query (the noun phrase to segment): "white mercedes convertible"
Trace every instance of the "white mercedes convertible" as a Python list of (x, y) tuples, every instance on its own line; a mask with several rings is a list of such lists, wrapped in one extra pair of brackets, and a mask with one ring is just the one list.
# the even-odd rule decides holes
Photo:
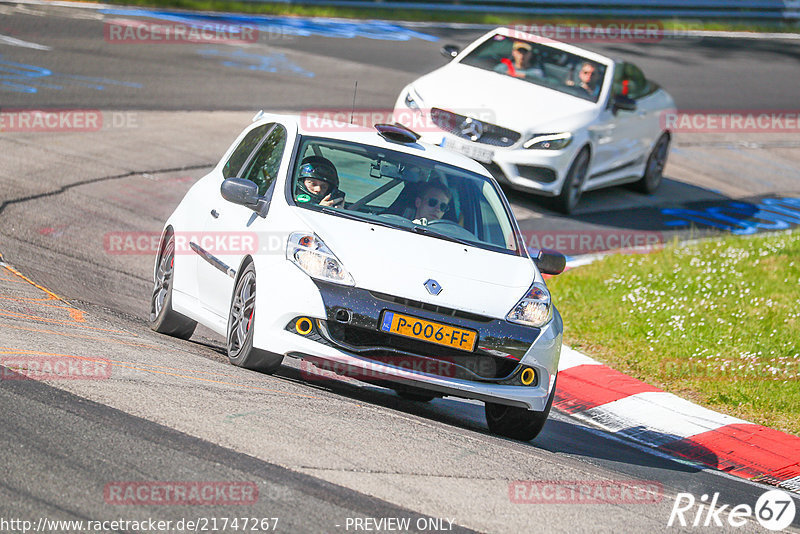
[(665, 127), (667, 113), (674, 113), (675, 105), (671, 96), (631, 62), (617, 61), (577, 47), (507, 28), (499, 28), (484, 35), (461, 51), (449, 44), (441, 52), (452, 59), (450, 63), (418, 79), (402, 90), (395, 105), (395, 119), (420, 131), (426, 141), (463, 153), (482, 163), (496, 179), (515, 189), (554, 198), (557, 209), (570, 214), (584, 191), (628, 183), (643, 193), (653, 193), (659, 186), (669, 150), (671, 134)]

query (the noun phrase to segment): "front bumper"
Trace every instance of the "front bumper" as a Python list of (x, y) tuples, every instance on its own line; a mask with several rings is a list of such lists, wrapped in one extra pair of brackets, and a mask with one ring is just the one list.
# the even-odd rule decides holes
[[(483, 150), (491, 150), (491, 161), (475, 159), (485, 166), (498, 181), (518, 190), (545, 196), (556, 196), (560, 193), (568, 170), (576, 154), (576, 142), (561, 150), (533, 150), (525, 149), (520, 146), (504, 147), (494, 147), (463, 139), (444, 131), (438, 132), (429, 131), (422, 135), (422, 140), (431, 144), (443, 146), (447, 143), (448, 147), (469, 156), (470, 147), (478, 147)], [(462, 152), (458, 146), (467, 146)]]
[[(561, 345), (562, 322), (557, 310), (552, 321), (540, 329), (516, 325), (503, 320), (477, 316), (355, 288), (315, 281), (324, 305), (325, 317), (310, 317), (313, 327), (309, 333), (304, 322), (298, 332), (297, 319), (288, 320), (281, 335), (294, 335), (293, 348), (284, 353), (289, 356), (303, 359), (325, 370), (390, 387), (397, 385), (426, 390), (440, 394), (480, 400), (540, 411), (544, 410), (557, 369)], [(478, 344), (472, 353), (380, 332), (378, 324), (385, 309), (478, 332)], [(520, 378), (525, 369), (533, 369), (536, 379), (529, 385), (522, 385)]]
[[(418, 122), (424, 125), (424, 131), (420, 131), (421, 139), (430, 144), (444, 146), (474, 159), (484, 165), (498, 181), (518, 190), (551, 197), (560, 194), (567, 172), (581, 145), (575, 142), (560, 150), (535, 150), (525, 149), (521, 146), (527, 139), (523, 136), (510, 146), (476, 142), (442, 129), (434, 123), (430, 111), (413, 110), (407, 107), (403, 100), (404, 90), (396, 103), (394, 112), (396, 120)], [(475, 157), (476, 152), (484, 153), (484, 157)], [(413, 129), (415, 124), (406, 124)]]

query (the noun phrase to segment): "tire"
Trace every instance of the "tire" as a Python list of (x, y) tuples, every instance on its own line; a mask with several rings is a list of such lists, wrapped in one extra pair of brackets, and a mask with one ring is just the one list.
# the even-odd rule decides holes
[(490, 431), (495, 434), (513, 439), (524, 441), (529, 441), (533, 439), (539, 434), (548, 418), (555, 394), (557, 377), (543, 412), (538, 412), (517, 407), (513, 407), (487, 402), (485, 406), (485, 414)]
[(580, 199), (588, 170), (589, 160), (589, 152), (587, 148), (583, 148), (578, 154), (569, 169), (560, 194), (554, 199), (555, 207), (565, 214), (570, 214), (577, 205)]
[(656, 143), (648, 158), (644, 174), (640, 180), (632, 184), (633, 189), (644, 194), (653, 194), (659, 187), (663, 177), (663, 172), (669, 152), (670, 138), (669, 134), (663, 133)]
[(406, 400), (418, 402), (429, 402), (437, 396), (429, 393), (423, 390), (419, 390), (395, 389), (396, 394), (400, 397)]
[(237, 282), (232, 296), (227, 328), (226, 344), (229, 361), (234, 365), (248, 369), (265, 373), (273, 373), (280, 367), (283, 359), (282, 355), (254, 348), (253, 343), (255, 320), (256, 272), (253, 263), (248, 263)]
[(154, 286), (151, 295), (149, 321), (151, 329), (157, 332), (183, 339), (190, 339), (198, 323), (172, 310), (172, 294), (174, 271), (175, 242), (173, 233), (169, 231), (165, 236), (158, 255), (154, 277)]

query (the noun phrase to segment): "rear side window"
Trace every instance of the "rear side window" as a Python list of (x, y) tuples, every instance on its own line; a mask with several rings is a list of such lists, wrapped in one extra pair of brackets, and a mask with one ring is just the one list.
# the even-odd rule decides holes
[(223, 168), (223, 178), (237, 177), (239, 172), (255, 148), (256, 148), (263, 137), (274, 124), (270, 123), (255, 128), (248, 133), (233, 152)]
[(248, 164), (247, 169), (241, 177), (250, 180), (257, 184), (259, 189), (259, 195), (264, 195), (266, 191), (273, 182), (277, 176), (280, 165), (286, 144), (287, 136), (287, 131), (281, 124), (275, 124), (275, 127), (261, 145), (257, 148), (257, 152), (251, 163)]

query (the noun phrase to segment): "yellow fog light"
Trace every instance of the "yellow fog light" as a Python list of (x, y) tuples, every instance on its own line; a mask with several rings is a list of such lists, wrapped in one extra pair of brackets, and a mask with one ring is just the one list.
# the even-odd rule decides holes
[(311, 332), (313, 325), (310, 319), (304, 317), (300, 318), (296, 322), (295, 327), (297, 332), (302, 335), (305, 335)]
[(535, 372), (531, 368), (527, 368), (522, 371), (520, 377), (521, 383), (526, 386), (527, 386), (533, 383), (536, 377)]

